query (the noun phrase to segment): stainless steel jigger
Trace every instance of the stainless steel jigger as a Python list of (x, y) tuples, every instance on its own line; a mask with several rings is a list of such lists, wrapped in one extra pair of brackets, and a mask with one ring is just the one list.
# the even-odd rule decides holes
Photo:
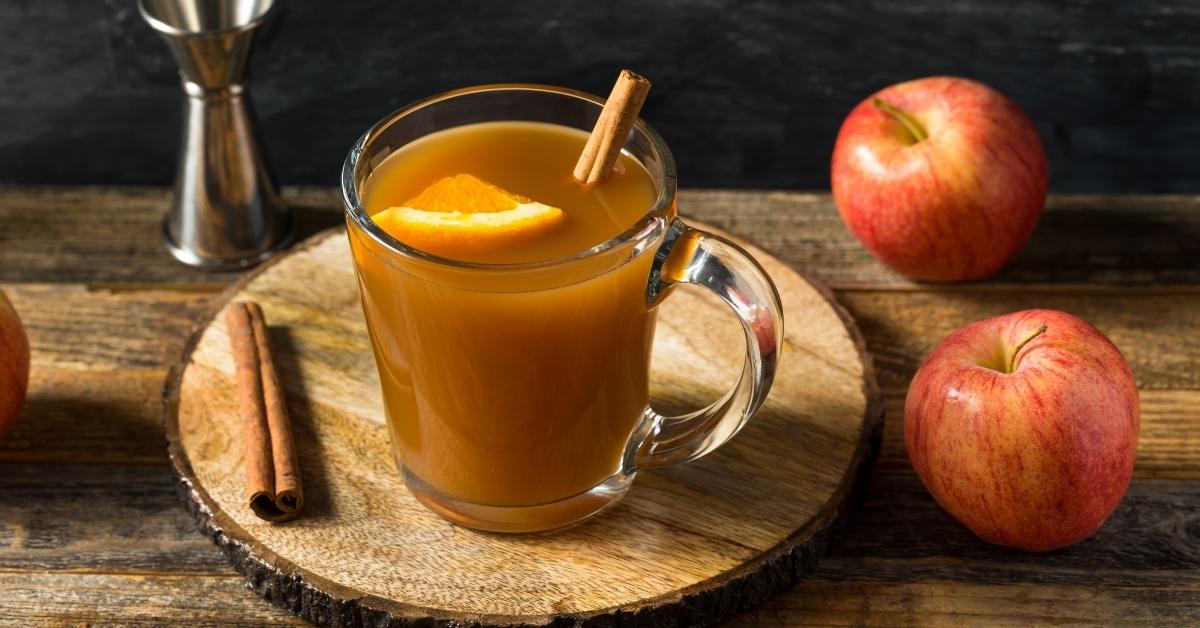
[(272, 8), (273, 0), (139, 0), (140, 15), (165, 38), (179, 67), (185, 102), (183, 133), (173, 199), (162, 229), (167, 247), (177, 260), (193, 266), (217, 270), (243, 268), (263, 261), (292, 240), (294, 224), (291, 213), (283, 205), (260, 156), (245, 92), (244, 70), (253, 34)]

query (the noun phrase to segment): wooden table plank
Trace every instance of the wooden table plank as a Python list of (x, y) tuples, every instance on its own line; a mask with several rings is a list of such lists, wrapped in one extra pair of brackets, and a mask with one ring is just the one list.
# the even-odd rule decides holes
[[(989, 612), (997, 617), (1043, 613), (1054, 604), (1068, 604), (1061, 617), (1085, 610), (1082, 596), (1090, 590), (1093, 602), (1115, 617), (1137, 618), (1143, 604), (1163, 601), (1164, 591), (1176, 591), (1182, 603), (1172, 612), (1196, 614), (1200, 599), (1200, 483), (1136, 479), (1126, 500), (1098, 535), (1078, 545), (1046, 554), (1027, 554), (984, 544), (938, 509), (914, 476), (883, 475), (873, 477), (861, 510), (814, 574), (798, 587), (784, 593), (735, 625), (764, 624), (777, 614), (796, 624), (852, 620), (865, 596), (887, 606), (896, 602), (890, 589), (906, 590), (919, 601), (909, 610), (944, 619)], [(0, 464), (0, 599), (11, 594), (16, 604), (42, 604), (41, 610), (59, 612), (73, 608), (55, 592), (27, 583), (22, 589), (18, 575), (49, 578), (44, 583), (77, 591), (77, 606), (106, 589), (119, 600), (141, 589), (147, 597), (179, 595), (182, 610), (207, 619), (214, 606), (189, 606), (204, 595), (216, 595), (226, 615), (212, 615), (213, 620), (239, 616), (264, 617), (267, 604), (238, 587), (228, 588), (227, 578), (239, 582), (211, 544), (192, 529), (190, 518), (179, 505), (170, 479), (161, 467)], [(154, 605), (122, 609), (106, 604), (101, 610), (135, 620)], [(1011, 607), (989, 604), (1016, 591), (1025, 591), (1025, 599), (1013, 598)], [(950, 603), (946, 598), (961, 598), (964, 605)], [(1137, 531), (1137, 542), (1130, 542), (1130, 531)], [(197, 578), (174, 578), (181, 574), (195, 574)]]
[(196, 528), (177, 495), (173, 479), (165, 466), (0, 463), (0, 570), (101, 572), (105, 573), (224, 574), (232, 573), (222, 555)]
[[(915, 476), (883, 474), (871, 479), (861, 508), (811, 579), (835, 581), (860, 580), (895, 582), (931, 581), (1006, 584), (1014, 582), (1143, 586), (1200, 582), (1200, 483), (1161, 479), (1135, 479), (1127, 497), (1096, 535), (1075, 546), (1043, 554), (1025, 553), (983, 543), (938, 508)], [(231, 572), (211, 542), (195, 531), (174, 490), (173, 481), (161, 466), (55, 465), (0, 463), (0, 491), (6, 498), (0, 505), (0, 570), (53, 570), (86, 573), (187, 573), (218, 575)]]
[[(154, 187), (0, 187), (0, 282), (68, 282), (102, 284), (202, 284), (223, 285), (237, 278), (235, 274), (200, 271), (175, 262), (162, 246), (161, 221), (170, 197), (170, 189)], [(285, 191), (286, 202), (297, 212), (299, 238), (342, 222), (339, 196), (330, 188), (299, 188)]]
[[(1168, 626), (1193, 625), (1200, 620), (1200, 587), (1188, 585), (1146, 587), (1069, 585), (1050, 587), (1032, 584), (978, 584), (955, 582), (925, 582), (907, 583), (806, 581), (723, 624), (729, 628), (817, 626), (892, 626), (903, 625), (948, 626), (1109, 625)], [(33, 623), (150, 626), (179, 624), (232, 626), (309, 625), (294, 616), (255, 598), (238, 575), (201, 577), (196, 576), (0, 572), (0, 625), (28, 626)]]
[[(1134, 471), (1135, 478), (1152, 478), (1200, 479), (1200, 422), (1196, 417), (1200, 402), (1200, 390), (1150, 390), (1140, 390), (1141, 427)], [(885, 421), (880, 455), (872, 469), (872, 473), (913, 473), (903, 444), (903, 412), (906, 386), (884, 387)]]
[(834, 545), (813, 578), (828, 580), (859, 580), (909, 582), (929, 580), (1001, 584), (1015, 583), (1133, 585), (1200, 584), (1200, 482), (1165, 479), (1134, 479), (1124, 500), (1095, 535), (1076, 545), (1046, 553), (1027, 553), (984, 543), (942, 511), (914, 475), (878, 474), (870, 480), (862, 505), (840, 541)]
[(0, 284), (13, 303), (30, 338), (33, 368), (48, 366), (88, 369), (137, 368), (163, 368), (178, 359), (182, 345), (196, 324), (196, 317), (211, 298), (211, 291), (186, 291), (154, 287), (134, 290), (101, 288), (78, 284)]
[(77, 573), (0, 570), (0, 624), (24, 627), (34, 625), (85, 625), (162, 626), (167, 625), (220, 626), (309, 625), (304, 621), (253, 596), (240, 576), (233, 574), (201, 577), (193, 575)]
[(949, 286), (936, 290), (885, 291), (879, 290), (839, 290), (836, 297), (850, 312), (867, 339), (881, 385), (907, 386), (919, 364), (940, 340), (959, 327), (984, 318), (1030, 308), (1060, 309), (1083, 318), (1105, 333), (1129, 361), (1140, 389), (1200, 389), (1200, 291), (1182, 293), (1153, 290), (1107, 290), (1083, 293), (983, 292)]
[(782, 628), (802, 626), (981, 626), (995, 627), (1042, 625), (1106, 625), (1169, 626), (1193, 625), (1200, 621), (1200, 585), (1193, 584), (1162, 587), (1090, 586), (1064, 585), (1049, 587), (1033, 584), (980, 584), (956, 582), (929, 582), (901, 583), (866, 581), (827, 582), (806, 581), (727, 622), (726, 628)]
[[(171, 194), (165, 188), (27, 187), (0, 187), (0, 282), (169, 283), (225, 284), (230, 275), (199, 272), (172, 262), (163, 249), (160, 241), (161, 217)], [(1171, 285), (1195, 289), (1200, 280), (1200, 196), (1130, 196), (1052, 195), (1040, 227), (1025, 250), (992, 282), (972, 284), (972, 289), (989, 290), (1004, 286), (1107, 284), (1133, 286)], [(680, 193), (680, 208), (686, 215), (735, 232), (759, 244), (785, 261), (837, 287), (906, 287), (914, 285), (879, 265), (842, 225), (828, 194), (734, 190), (686, 190)], [(342, 222), (340, 194), (334, 188), (286, 188), (284, 198), (298, 212), (301, 236)]]
[[(978, 291), (1046, 284), (1086, 287), (1103, 284), (1133, 286), (1172, 285), (1194, 289), (1200, 281), (1200, 198), (1189, 196), (1054, 195), (1049, 198), (1045, 214), (1029, 243), (1001, 273), (985, 283), (968, 284)], [(740, 234), (798, 268), (814, 274), (836, 288), (883, 287), (907, 288), (916, 285), (878, 264), (843, 225), (828, 194), (718, 190), (696, 190), (681, 194), (680, 207), (684, 214)]]
[(0, 460), (48, 463), (167, 464), (165, 437), (162, 428), (162, 392), (167, 368), (110, 368), (84, 369), (43, 366), (34, 364), (27, 399), (16, 425), (0, 442)]

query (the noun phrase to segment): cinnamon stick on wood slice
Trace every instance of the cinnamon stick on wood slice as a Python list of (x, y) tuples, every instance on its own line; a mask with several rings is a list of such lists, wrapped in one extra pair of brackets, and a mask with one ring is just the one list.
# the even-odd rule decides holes
[(592, 185), (607, 179), (637, 118), (651, 85), (649, 80), (625, 68), (620, 74), (591, 133), (576, 165), (573, 174), (576, 181), (584, 185)]
[(265, 319), (260, 306), (253, 302), (247, 302), (246, 307), (249, 313), (258, 351), (264, 404), (271, 441), (271, 449), (274, 474), (275, 504), (284, 513), (296, 514), (303, 506), (303, 494), (296, 451), (293, 440), (289, 414), (283, 388), (273, 361)]
[(264, 318), (261, 309), (256, 303), (232, 303), (226, 313), (226, 323), (235, 362), (239, 409), (241, 418), (247, 503), (256, 515), (267, 521), (280, 522), (294, 518), (303, 505), (303, 495), (284, 393), (275, 370)]

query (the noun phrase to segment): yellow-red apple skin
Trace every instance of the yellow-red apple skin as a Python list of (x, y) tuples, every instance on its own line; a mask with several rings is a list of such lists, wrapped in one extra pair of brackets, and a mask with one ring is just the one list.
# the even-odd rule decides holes
[[(1045, 151), (1036, 127), (1015, 103), (997, 91), (976, 81), (954, 77), (930, 77), (889, 86), (863, 101), (847, 115), (838, 134), (831, 162), (831, 182), (834, 201), (846, 226), (879, 261), (908, 277), (930, 281), (958, 281), (980, 279), (996, 273), (1017, 254), (1034, 230), (1044, 207), (1049, 177)], [(909, 114), (928, 131), (928, 138), (907, 146), (901, 138), (901, 124), (873, 104), (877, 98)]]
[[(1117, 348), (1096, 328), (1069, 313), (1043, 309), (1024, 311), (976, 322), (953, 332), (938, 345), (921, 365), (910, 385), (905, 403), (904, 438), (908, 456), (922, 482), (942, 507), (984, 541), (1029, 551), (1046, 551), (1077, 543), (1094, 533), (1122, 500), (1132, 475), (1140, 422), (1138, 392), (1131, 369)], [(1013, 373), (1003, 373), (979, 364), (1003, 362), (1017, 345), (1044, 324), (1047, 330), (1019, 350)]]
[(30, 364), (30, 348), (24, 328), (15, 310), (4, 293), (0, 290), (0, 438), (6, 433), (16, 420), (27, 392)]

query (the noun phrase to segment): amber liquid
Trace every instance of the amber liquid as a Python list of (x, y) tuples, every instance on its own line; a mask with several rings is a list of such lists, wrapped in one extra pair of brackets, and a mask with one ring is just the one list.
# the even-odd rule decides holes
[[(489, 506), (527, 506), (555, 502), (587, 491), (618, 471), (624, 448), (647, 403), (649, 357), (655, 317), (646, 305), (646, 286), (655, 247), (634, 255), (630, 246), (618, 247), (618, 252), (537, 272), (464, 271), (418, 262), (393, 254), (352, 228), (351, 237), (367, 321), (375, 351), (392, 442), (407, 472), (444, 496)], [(542, 123), (506, 122), (468, 125), (434, 133), (397, 150), (373, 171), (362, 194), (369, 214), (403, 203), (441, 177), (469, 173), (514, 193), (563, 209), (568, 219), (562, 228), (531, 245), (491, 253), (475, 262), (506, 263), (556, 259), (590, 249), (628, 230), (650, 210), (657, 192), (648, 174), (636, 160), (623, 154), (612, 177), (591, 191), (576, 184), (570, 174), (587, 136), (583, 131)]]

